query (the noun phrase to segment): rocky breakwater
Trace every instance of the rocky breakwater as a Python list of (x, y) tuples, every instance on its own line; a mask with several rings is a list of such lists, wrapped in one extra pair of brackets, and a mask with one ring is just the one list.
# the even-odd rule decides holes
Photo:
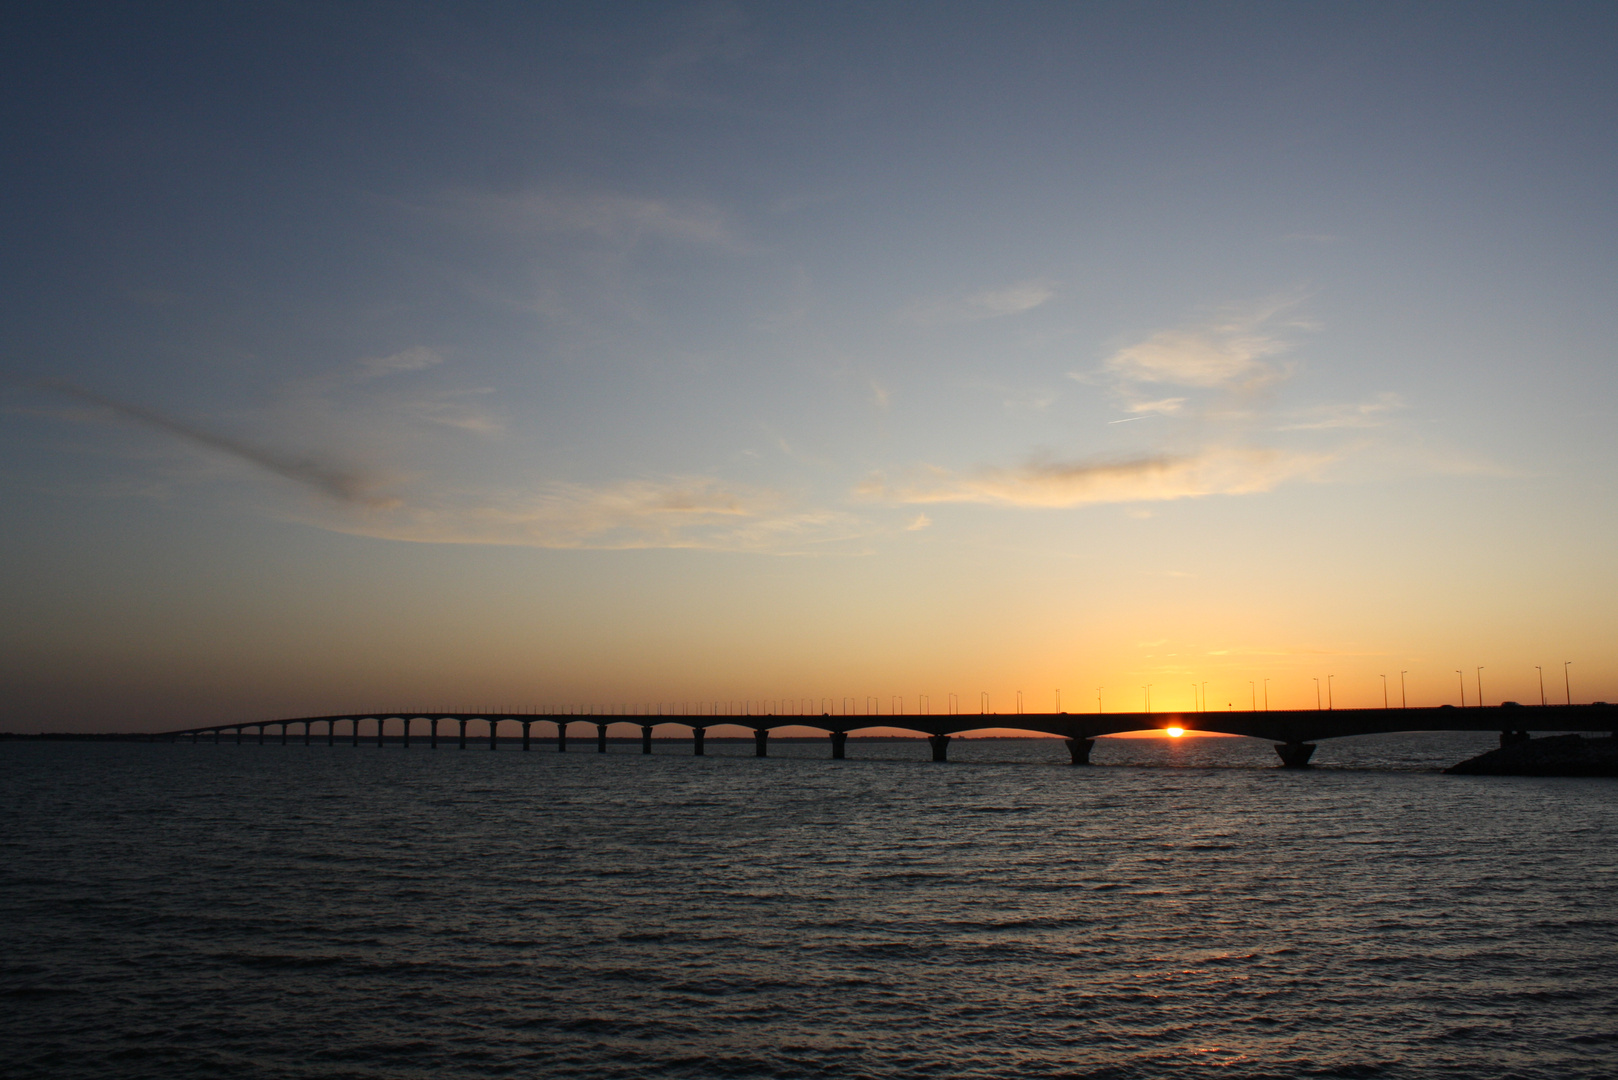
[(1588, 738), (1577, 733), (1519, 741), (1461, 762), (1443, 771), (1450, 774), (1481, 775), (1593, 777), (1618, 777), (1618, 738), (1608, 737)]

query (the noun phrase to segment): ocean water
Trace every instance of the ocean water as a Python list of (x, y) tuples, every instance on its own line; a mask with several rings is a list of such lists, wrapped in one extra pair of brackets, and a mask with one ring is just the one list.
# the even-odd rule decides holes
[(1279, 771), (1269, 746), (1247, 740), (1102, 741), (1089, 768), (1071, 768), (1059, 742), (957, 740), (949, 764), (931, 764), (924, 742), (850, 742), (850, 760), (830, 762), (824, 743), (779, 743), (760, 761), (747, 743), (713, 743), (704, 759), (677, 743), (569, 751), (301, 746), (0, 743), (0, 1075), (55, 1078), (866, 1077), (1614, 1077), (1618, 1062), (1618, 781), (1440, 776), (1434, 769), (1494, 745), (1489, 735), (1400, 735), (1322, 743), (1315, 771)]

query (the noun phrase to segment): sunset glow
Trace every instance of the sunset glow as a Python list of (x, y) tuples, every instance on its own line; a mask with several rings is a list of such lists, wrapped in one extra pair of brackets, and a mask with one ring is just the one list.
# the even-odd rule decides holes
[(1178, 738), (1184, 735), (1184, 729), (1180, 727), (1170, 727), (1166, 729), (1167, 735), (1172, 738)]

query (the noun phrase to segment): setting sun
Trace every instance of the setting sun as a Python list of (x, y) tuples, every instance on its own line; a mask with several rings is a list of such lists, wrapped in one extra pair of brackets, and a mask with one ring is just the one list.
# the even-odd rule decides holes
[(1165, 730), (1170, 738), (1180, 738), (1184, 733), (1184, 729), (1180, 727), (1170, 727)]

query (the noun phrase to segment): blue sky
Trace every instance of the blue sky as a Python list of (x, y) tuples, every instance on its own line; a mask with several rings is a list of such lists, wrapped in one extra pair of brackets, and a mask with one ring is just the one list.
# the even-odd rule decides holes
[(1214, 683), (1228, 699), (1268, 676), (1281, 704), (1313, 704), (1313, 678), (1333, 674), (1351, 703), (1380, 703), (1380, 675), (1409, 669), (1426, 705), (1454, 699), (1455, 670), (1486, 666), (1485, 699), (1538, 697), (1534, 669), (1574, 659), (1588, 698), (1618, 695), (1610, 538), (1614, 533), (1614, 12), (1608, 5), (1155, 4), (661, 5), (41, 5), (21, 13), (5, 47), (0, 474), (9, 727), (121, 727), (378, 706), (903, 696), (1086, 699), (1104, 685), (1128, 708), (1142, 687)]

